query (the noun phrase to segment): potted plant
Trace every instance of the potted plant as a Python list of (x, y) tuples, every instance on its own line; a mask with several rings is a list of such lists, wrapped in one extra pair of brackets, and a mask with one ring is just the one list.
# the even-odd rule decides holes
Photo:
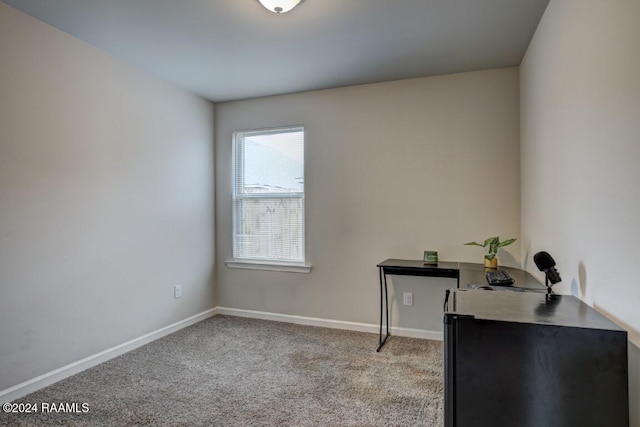
[(495, 237), (491, 237), (486, 239), (483, 244), (473, 241), (464, 244), (467, 245), (471, 245), (483, 247), (488, 247), (488, 253), (484, 257), (484, 263), (485, 267), (496, 269), (498, 260), (496, 256), (498, 248), (506, 246), (511, 244), (517, 240), (516, 238), (500, 241), (499, 237)]

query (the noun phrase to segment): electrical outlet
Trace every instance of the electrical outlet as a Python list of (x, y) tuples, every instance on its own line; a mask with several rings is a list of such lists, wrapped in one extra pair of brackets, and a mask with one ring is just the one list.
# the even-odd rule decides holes
[(404, 292), (404, 305), (407, 306), (412, 306), (413, 304), (413, 294), (410, 292)]
[(176, 299), (181, 298), (182, 294), (182, 286), (181, 284), (178, 284), (174, 285), (174, 298)]

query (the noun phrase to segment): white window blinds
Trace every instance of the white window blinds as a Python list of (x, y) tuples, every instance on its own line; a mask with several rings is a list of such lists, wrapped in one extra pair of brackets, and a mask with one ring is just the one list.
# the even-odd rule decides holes
[(252, 260), (264, 262), (305, 263), (304, 222), (304, 127), (288, 127), (254, 131), (238, 131), (233, 134), (234, 169), (233, 218), (233, 250), (235, 259)]

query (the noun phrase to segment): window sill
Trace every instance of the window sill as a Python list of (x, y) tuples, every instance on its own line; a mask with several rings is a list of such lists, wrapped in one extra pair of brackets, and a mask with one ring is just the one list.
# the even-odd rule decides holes
[(311, 265), (305, 264), (275, 263), (246, 260), (229, 260), (225, 262), (226, 266), (230, 268), (241, 269), (260, 270), (269, 271), (290, 272), (303, 273), (307, 274), (311, 272)]

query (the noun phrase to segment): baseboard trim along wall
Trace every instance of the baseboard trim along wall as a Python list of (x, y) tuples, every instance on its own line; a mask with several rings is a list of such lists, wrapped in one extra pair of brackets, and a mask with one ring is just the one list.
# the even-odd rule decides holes
[[(116, 346), (49, 372), (4, 390), (0, 391), (0, 404), (12, 401), (104, 362), (184, 328), (216, 315), (225, 315), (258, 319), (276, 321), (297, 324), (363, 332), (375, 334), (379, 334), (379, 325), (300, 316), (257, 311), (224, 307), (216, 307)], [(408, 328), (391, 327), (391, 334), (397, 336), (437, 340), (443, 340), (443, 333), (439, 331), (432, 331)], [(372, 340), (372, 349), (378, 341)]]
[[(216, 314), (235, 316), (284, 322), (310, 326), (315, 326), (355, 331), (379, 334), (379, 324), (374, 324), (360, 323), (309, 317), (274, 313), (257, 311), (222, 307), (216, 307)], [(436, 340), (443, 341), (443, 332), (408, 328), (397, 327), (391, 326), (390, 331), (392, 335), (406, 337)]]
[(217, 310), (214, 308), (195, 315), (134, 339), (54, 370), (4, 390), (0, 391), (0, 404), (12, 401), (47, 386), (78, 373), (130, 351), (184, 328), (192, 325), (215, 315)]

